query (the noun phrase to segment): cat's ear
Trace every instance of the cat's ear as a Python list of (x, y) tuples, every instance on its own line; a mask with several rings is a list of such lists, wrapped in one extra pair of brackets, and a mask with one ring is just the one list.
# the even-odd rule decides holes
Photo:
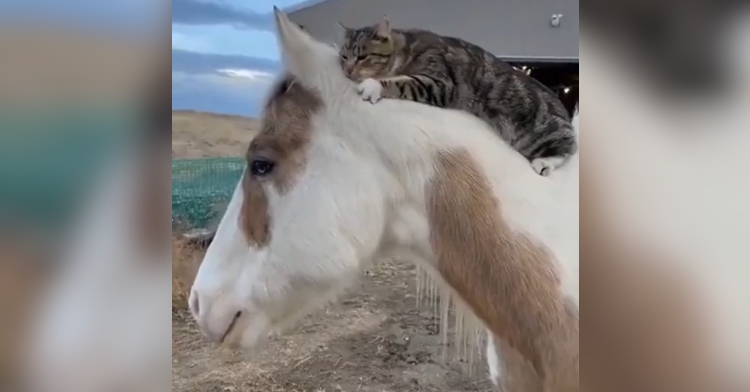
[(349, 33), (352, 29), (346, 26), (340, 22), (336, 22), (335, 34), (336, 42), (344, 42), (346, 39)]
[(389, 19), (385, 16), (381, 20), (376, 27), (376, 33), (379, 37), (384, 38), (390, 38), (391, 36), (391, 24)]
[(339, 31), (345, 33), (352, 29), (350, 29), (340, 22), (336, 22), (336, 26)]

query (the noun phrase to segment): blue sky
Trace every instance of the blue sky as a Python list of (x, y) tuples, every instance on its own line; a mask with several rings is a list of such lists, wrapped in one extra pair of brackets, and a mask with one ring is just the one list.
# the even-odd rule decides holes
[(279, 62), (277, 44), (273, 29), (271, 13), (274, 4), (282, 9), (305, 2), (304, 0), (172, 0), (172, 109), (187, 109), (253, 116), (258, 114), (260, 102), (279, 69)]
[(111, 30), (121, 29), (128, 32), (147, 32), (144, 26), (153, 27), (155, 22), (163, 18), (159, 11), (159, 2), (152, 0), (61, 0), (57, 1), (43, 0), (0, 0), (0, 23), (13, 22), (19, 22), (29, 18), (36, 20), (48, 20)]

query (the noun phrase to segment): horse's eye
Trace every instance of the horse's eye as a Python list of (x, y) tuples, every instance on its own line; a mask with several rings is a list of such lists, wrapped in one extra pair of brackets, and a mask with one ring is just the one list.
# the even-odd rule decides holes
[(271, 161), (264, 159), (254, 159), (250, 164), (250, 170), (252, 175), (261, 177), (270, 174), (275, 167), (275, 163)]

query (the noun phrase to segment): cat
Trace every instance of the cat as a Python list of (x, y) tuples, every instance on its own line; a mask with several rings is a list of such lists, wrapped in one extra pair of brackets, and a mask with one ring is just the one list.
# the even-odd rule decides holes
[(478, 46), (458, 38), (439, 35), (430, 31), (418, 29), (394, 29), (385, 16), (379, 24), (351, 29), (338, 22), (343, 36), (343, 43), (340, 47), (341, 65), (347, 77), (359, 83), (358, 90), (363, 99), (374, 104), (382, 98), (393, 98), (411, 100), (439, 107), (464, 110), (486, 121), (497, 130), (501, 138), (527, 159), (537, 174), (547, 176), (554, 170), (565, 164), (579, 148), (568, 112), (558, 96), (540, 82)]

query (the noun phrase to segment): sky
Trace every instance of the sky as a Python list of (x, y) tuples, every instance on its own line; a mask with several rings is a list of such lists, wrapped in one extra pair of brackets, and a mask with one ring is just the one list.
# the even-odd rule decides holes
[(143, 30), (143, 25), (151, 25), (163, 16), (158, 12), (159, 2), (152, 0), (62, 0), (58, 1), (42, 0), (0, 0), (0, 23), (23, 21), (25, 17), (37, 20), (47, 20), (85, 26), (104, 28), (111, 30), (123, 29), (132, 31), (137, 30)]
[(273, 29), (271, 12), (274, 5), (282, 9), (305, 2), (304, 0), (172, 0), (172, 109), (187, 109), (250, 116), (257, 116), (266, 91), (280, 69), (277, 44)]

